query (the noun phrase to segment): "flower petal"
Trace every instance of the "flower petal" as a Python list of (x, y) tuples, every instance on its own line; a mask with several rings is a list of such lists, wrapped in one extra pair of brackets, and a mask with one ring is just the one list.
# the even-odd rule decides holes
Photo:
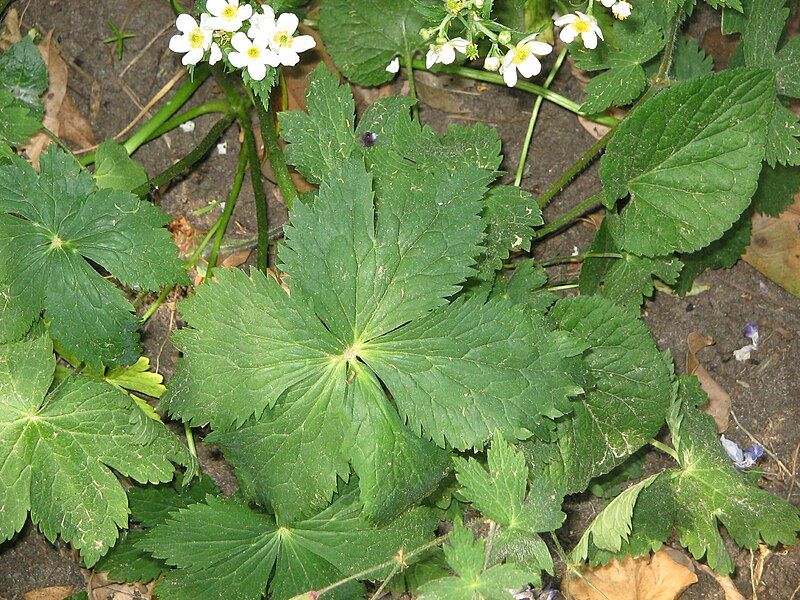
[(248, 73), (253, 80), (258, 81), (263, 80), (266, 75), (266, 65), (263, 63), (254, 61), (249, 63), (247, 69)]
[(182, 60), (182, 64), (186, 66), (195, 65), (202, 60), (205, 51), (201, 48), (191, 49), (191, 50), (185, 54)]
[(298, 53), (304, 52), (313, 48), (316, 46), (316, 41), (312, 36), (308, 35), (301, 35), (294, 38), (292, 45), (293, 50)]
[(528, 78), (538, 75), (541, 71), (541, 63), (535, 55), (531, 54), (526, 60), (517, 66), (520, 73), (523, 77)]
[(262, 55), (263, 61), (268, 65), (272, 67), (278, 67), (281, 63), (279, 54), (271, 49), (266, 49)]
[(568, 44), (573, 42), (579, 33), (571, 23), (561, 30), (559, 37), (564, 42)]
[(226, 0), (207, 0), (206, 5), (206, 9), (211, 15), (216, 16), (220, 16), (227, 6)]
[(591, 29), (601, 40), (604, 40), (604, 35), (602, 31), (595, 21), (594, 23), (593, 21)]
[(527, 43), (527, 45), (531, 51), (535, 54), (539, 56), (544, 56), (550, 54), (554, 48), (551, 45), (543, 42), (535, 41), (531, 41)]
[(461, 37), (457, 37), (450, 40), (450, 45), (461, 53), (466, 55), (466, 51), (470, 43), (469, 41)]
[(602, 5), (607, 8), (611, 7), (615, 4), (617, 0), (601, 0)]
[(240, 5), (237, 11), (236, 19), (241, 21), (248, 20), (252, 16), (253, 12), (252, 6), (248, 4)]
[(286, 32), (290, 35), (294, 33), (299, 25), (299, 20), (296, 14), (290, 13), (284, 13), (277, 17), (277, 29)]
[(555, 26), (561, 27), (565, 25), (568, 25), (575, 22), (579, 18), (574, 14), (568, 14), (558, 18), (555, 22), (554, 21)]
[(185, 12), (177, 17), (175, 24), (176, 28), (183, 33), (188, 33), (192, 31), (198, 27), (196, 20), (190, 15)]
[(438, 62), (439, 54), (432, 46), (428, 51), (426, 55), (426, 68), (429, 69)]
[(283, 47), (278, 50), (278, 54), (280, 62), (280, 64), (287, 66), (293, 66), (297, 64), (300, 59), (299, 55), (292, 49)]
[(442, 46), (440, 57), (440, 62), (445, 65), (449, 65), (453, 63), (456, 57), (456, 53), (454, 48), (451, 44), (446, 44)]
[(228, 60), (234, 67), (239, 68), (244, 68), (248, 63), (248, 58), (246, 54), (237, 52), (232, 52), (228, 54)]
[(390, 73), (395, 74), (399, 72), (400, 68), (400, 64), (399, 57), (395, 57), (387, 66), (385, 70)]
[(240, 53), (245, 54), (253, 46), (253, 42), (246, 34), (242, 32), (238, 32), (232, 37), (231, 43), (235, 50)]
[(214, 65), (222, 59), (222, 53), (220, 48), (217, 43), (212, 43), (210, 50), (209, 63), (210, 65)]
[(598, 39), (596, 33), (591, 30), (581, 34), (582, 39), (584, 46), (588, 49), (595, 49), (598, 44)]
[(508, 87), (514, 87), (518, 80), (516, 65), (512, 64), (507, 67), (503, 67), (503, 73), (502, 73), (504, 81)]

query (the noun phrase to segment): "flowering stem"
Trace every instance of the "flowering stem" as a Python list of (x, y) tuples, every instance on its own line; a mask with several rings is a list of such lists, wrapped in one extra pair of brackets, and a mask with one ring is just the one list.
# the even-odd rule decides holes
[(669, 455), (677, 461), (680, 459), (675, 449), (655, 439), (651, 439), (648, 443), (652, 446), (656, 448)]
[[(407, 79), (409, 84), (409, 95), (415, 100), (417, 100), (417, 96), (414, 72), (414, 63), (412, 51), (408, 48), (406, 48), (405, 59), (405, 63), (407, 75)], [(417, 101), (412, 106), (412, 117), (419, 119), (419, 106)]]
[(185, 123), (203, 115), (217, 113), (225, 113), (231, 110), (230, 104), (227, 100), (222, 99), (207, 102), (192, 108), (168, 120), (148, 137), (145, 143), (152, 141), (173, 130)]
[(438, 537), (408, 553), (400, 552), (393, 558), (383, 563), (368, 568), (360, 572), (335, 582), (321, 589), (316, 591), (316, 597), (320, 598), (325, 594), (344, 585), (353, 581), (366, 579), (370, 575), (374, 573), (390, 567), (401, 562), (405, 564), (411, 559), (423, 553), (432, 548), (439, 546), (449, 537), (449, 533)]
[(672, 21), (670, 30), (667, 37), (667, 45), (661, 61), (659, 69), (654, 81), (656, 85), (661, 86), (667, 83), (670, 69), (672, 65), (672, 59), (683, 15), (683, 9), (679, 8)]
[[(286, 163), (284, 154), (279, 142), (276, 127), (276, 116), (273, 107), (267, 108), (257, 99), (255, 103), (259, 117), (260, 125), (265, 147), (267, 158), (271, 166), (278, 186), (287, 209), (291, 211), (294, 202), (299, 196)], [(251, 165), (251, 169), (258, 169), (259, 165)]]
[[(540, 94), (535, 100), (519, 161), (514, 183), (519, 188), (522, 178), (532, 137), (543, 101), (543, 97)], [(567, 53), (568, 49), (566, 45), (561, 51), (556, 60), (544, 84), (545, 90), (549, 88), (563, 63)]]
[(132, 191), (135, 195), (142, 196), (148, 194), (151, 190), (167, 183), (186, 172), (206, 155), (230, 126), (236, 117), (235, 113), (229, 112), (214, 124), (211, 129), (196, 147), (188, 154), (176, 163)]
[[(581, 105), (551, 90), (527, 81), (519, 81), (515, 87), (524, 91), (542, 96), (546, 100), (597, 123), (612, 127), (619, 123), (618, 119), (609, 115), (588, 114), (581, 110)], [(456, 75), (466, 78), (501, 85), (505, 85), (503, 77), (499, 74), (482, 70), (459, 66), (438, 66), (435, 72)], [(413, 65), (417, 70), (432, 71), (426, 68), (424, 61), (414, 59)]]
[(539, 266), (543, 267), (563, 264), (568, 263), (579, 263), (591, 258), (613, 258), (620, 259), (624, 257), (618, 253), (585, 253), (572, 256), (563, 256), (536, 262)]
[(568, 225), (595, 205), (601, 202), (603, 196), (603, 192), (600, 192), (588, 198), (566, 213), (554, 221), (547, 224), (536, 232), (536, 239), (540, 239), (557, 231)]
[[(225, 234), (242, 186), (245, 174), (245, 170), (247, 165), (247, 153), (241, 150), (234, 180), (233, 186), (226, 201), (224, 210), (218, 221), (219, 225), (216, 231), (214, 242), (208, 262), (206, 274), (206, 279), (211, 277), (213, 268), (216, 266), (221, 244)], [(250, 168), (258, 168), (258, 166), (254, 167)]]
[(265, 273), (268, 268), (269, 245), (270, 239), (268, 230), (269, 226), (268, 205), (263, 183), (257, 146), (253, 129), (252, 121), (247, 110), (242, 110), (239, 119), (244, 137), (244, 147), (242, 151), (247, 153), (247, 160), (250, 165), (251, 182), (255, 197), (258, 237), (256, 267)]
[(552, 185), (542, 194), (537, 198), (537, 202), (540, 208), (544, 208), (561, 190), (564, 186), (568, 183), (590, 163), (594, 160), (610, 141), (617, 129), (613, 126), (612, 129), (599, 140), (582, 156)]

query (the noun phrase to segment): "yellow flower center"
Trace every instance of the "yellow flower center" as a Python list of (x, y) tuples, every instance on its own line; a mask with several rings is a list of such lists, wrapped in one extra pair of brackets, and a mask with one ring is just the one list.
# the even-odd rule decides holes
[(260, 55), (261, 52), (259, 48), (255, 46), (251, 46), (247, 51), (247, 56), (252, 59), (258, 59)]
[(525, 62), (531, 55), (531, 51), (527, 44), (520, 46), (516, 46), (514, 49), (514, 54), (512, 60), (513, 64), (521, 64)]
[(573, 23), (574, 29), (580, 34), (588, 32), (590, 30), (591, 26), (590, 22), (585, 20), (578, 20)]
[(193, 49), (197, 49), (202, 47), (204, 42), (205, 37), (202, 29), (198, 27), (191, 31), (188, 37), (188, 41)]
[(237, 14), (238, 10), (237, 9), (238, 7), (230, 4), (229, 3), (222, 12), (222, 16), (226, 19), (230, 20), (235, 18)]
[(464, 3), (463, 0), (446, 0), (446, 7), (449, 12), (457, 16), (461, 12), (464, 7)]
[(291, 35), (284, 31), (279, 31), (274, 35), (273, 41), (280, 46), (285, 46), (290, 47), (292, 44), (292, 39), (293, 39)]

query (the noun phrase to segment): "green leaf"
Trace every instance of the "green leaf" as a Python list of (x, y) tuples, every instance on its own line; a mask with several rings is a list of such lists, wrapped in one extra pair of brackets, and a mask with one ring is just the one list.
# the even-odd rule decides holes
[(323, 4), (319, 20), (320, 31), (332, 58), (345, 77), (357, 84), (368, 86), (381, 85), (395, 76), (385, 70), (394, 57), (410, 55), (424, 46), (423, 41), (419, 34), (421, 28), (428, 25), (425, 19), (416, 9), (412, 0), (330, 0)]
[(521, 306), (495, 300), (485, 304), (478, 297), (458, 301), (374, 341), (363, 353), (362, 357), (381, 379), (395, 398), (401, 414), (416, 431), (422, 430), (441, 446), (448, 444), (458, 449), (480, 448), (496, 429), (509, 438), (524, 439), (530, 436), (529, 427), (537, 415), (559, 416), (567, 405), (566, 398), (580, 391), (559, 363), (559, 351), (549, 346), (545, 328), (536, 328), (526, 316)]
[(765, 166), (760, 176), (758, 189), (753, 197), (752, 206), (754, 211), (773, 217), (777, 217), (787, 209), (794, 202), (794, 194), (800, 191), (800, 166), (779, 166), (773, 168)]
[[(411, 550), (431, 539), (433, 524), (426, 509), (418, 508), (406, 513), (385, 527), (375, 528), (361, 518), (356, 491), (341, 495), (332, 505), (310, 519), (278, 527), (269, 515), (257, 513), (236, 499), (223, 500), (209, 496), (204, 503), (196, 504), (172, 514), (166, 522), (152, 529), (138, 546), (179, 569), (157, 585), (158, 596), (166, 600), (194, 598), (256, 600), (264, 595), (274, 566), (275, 572), (269, 587), (270, 599), (283, 600), (304, 592), (314, 590), (392, 558), (400, 548)], [(360, 595), (361, 585), (354, 581), (331, 592), (331, 597), (343, 600)], [(386, 574), (377, 571), (369, 576), (379, 578)]]
[(347, 408), (352, 426), (345, 438), (353, 445), (350, 454), (354, 472), (358, 475), (365, 518), (379, 522), (387, 520), (412, 504), (418, 499), (429, 495), (450, 470), (451, 465), (449, 453), (430, 442), (415, 435), (406, 427), (384, 392), (379, 381), (368, 369), (356, 365), (352, 368), (355, 376), (350, 382), (347, 391)]
[(695, 253), (682, 255), (683, 267), (677, 280), (669, 283), (675, 283), (675, 290), (680, 295), (686, 295), (692, 288), (693, 282), (698, 275), (710, 269), (732, 268), (745, 252), (750, 242), (752, 219), (752, 214), (748, 210), (721, 238)]
[(800, 84), (798, 81), (800, 74), (800, 40), (796, 37), (788, 41), (778, 53), (776, 57), (777, 61), (777, 68), (776, 72), (777, 80), (777, 88), (779, 93), (794, 98), (800, 98)]
[(135, 391), (144, 394), (153, 398), (160, 398), (167, 389), (163, 384), (163, 376), (157, 373), (150, 371), (150, 363), (149, 358), (143, 356), (138, 359), (137, 362), (132, 365), (124, 367), (117, 367), (108, 370), (103, 379), (107, 382), (122, 390)]
[(94, 567), (94, 572), (107, 572), (108, 580), (113, 582), (140, 583), (146, 584), (169, 572), (170, 568), (162, 561), (139, 549), (138, 546), (145, 537), (145, 531), (131, 530), (118, 540), (116, 544)]
[(645, 472), (644, 463), (644, 448), (632, 455), (624, 462), (606, 474), (592, 480), (589, 490), (596, 497), (609, 499), (618, 496), (623, 490), (623, 484), (633, 480), (638, 479), (643, 476)]
[(714, 65), (713, 58), (700, 48), (696, 40), (686, 37), (680, 37), (676, 44), (673, 56), (673, 73), (676, 80), (681, 81), (688, 81), (709, 75), (713, 72)]
[(166, 285), (189, 282), (170, 235), (163, 227), (170, 219), (160, 209), (130, 194), (113, 190), (96, 190), (89, 174), (81, 171), (72, 158), (60, 150), (50, 150), (41, 155), (41, 172), (37, 174), (24, 160), (15, 158), (12, 164), (0, 167), (0, 232), (0, 287), (7, 288), (10, 299), (25, 306), (24, 314), (3, 314), (0, 320), (13, 319), (12, 324), (4, 323), (3, 330), (25, 330), (43, 309), (50, 334), (59, 345), (97, 370), (104, 364), (130, 364), (138, 359), (138, 323), (131, 304), (116, 287), (93, 268), (94, 263), (106, 268), (118, 281), (126, 286), (155, 291)]
[(674, 256), (658, 257), (644, 257), (619, 250), (609, 232), (611, 225), (618, 217), (614, 215), (608, 215), (601, 225), (592, 244), (586, 252), (595, 254), (620, 253), (622, 258), (588, 258), (584, 260), (581, 270), (579, 282), (581, 294), (599, 293), (619, 305), (638, 313), (644, 299), (652, 296), (655, 290), (654, 277), (668, 284), (674, 284), (681, 272), (682, 262)]
[[(275, 84), (277, 77), (277, 68), (268, 67), (265, 77), (258, 81), (252, 79), (247, 70), (242, 70), (242, 79), (246, 86), (251, 89), (254, 93), (261, 101), (266, 110), (270, 108), (271, 97), (270, 94)], [(274, 10), (277, 12), (281, 9), (275, 8)]]
[(454, 576), (441, 578), (427, 583), (420, 588), (418, 600), (499, 600), (509, 597), (509, 589), (514, 590), (522, 588), (528, 581), (528, 574), (513, 563), (496, 565), (483, 570), (486, 541), (475, 539), (472, 531), (457, 521), (448, 539), (448, 544), (443, 547), (446, 560), (455, 573)]
[(589, 547), (589, 538), (592, 537), (592, 542), (597, 548), (617, 554), (631, 533), (634, 507), (641, 492), (653, 483), (660, 474), (655, 474), (629, 487), (610, 502), (594, 519), (591, 524), (585, 531), (576, 547), (570, 555), (570, 561), (581, 563), (587, 559)]
[(747, 2), (746, 20), (741, 39), (741, 47), (746, 66), (754, 68), (773, 68), (776, 63), (775, 52), (790, 11), (785, 5), (785, 0), (752, 0)]
[(485, 280), (492, 280), (496, 271), (502, 268), (503, 261), (508, 259), (511, 251), (529, 251), (534, 227), (543, 224), (541, 211), (535, 200), (529, 193), (514, 186), (497, 186), (490, 189), (485, 198), (482, 216), (485, 226), (484, 251), (478, 262), (478, 278)]
[(774, 103), (774, 84), (770, 71), (734, 69), (671, 87), (642, 105), (622, 123), (604, 155), (601, 168), (601, 178), (606, 190), (606, 204), (611, 207), (628, 194), (632, 196), (610, 231), (621, 248), (642, 256), (666, 255), (675, 251), (688, 252), (700, 249), (721, 236), (737, 219), (747, 206), (756, 188), (766, 141), (766, 128)]
[(127, 526), (128, 504), (125, 491), (111, 469), (140, 483), (169, 481), (173, 475), (173, 463), (188, 464), (188, 452), (168, 430), (145, 416), (131, 399), (107, 384), (79, 376), (69, 377), (47, 395), (56, 365), (51, 343), (46, 337), (32, 339), (0, 346), (0, 494), (0, 539), (8, 539), (23, 526), (29, 510), (32, 520), (50, 541), (59, 536), (79, 550), (87, 566), (92, 566), (118, 538), (118, 528)]
[(285, 232), (286, 243), (279, 248), (278, 257), (282, 269), (291, 277), (292, 295), (309, 303), (329, 330), (344, 344), (358, 346), (446, 303), (446, 298), (459, 291), (459, 284), (474, 272), (470, 267), (478, 253), (483, 224), (479, 217), (481, 199), (486, 189), (482, 186), (474, 186), (471, 176), (475, 169), (458, 169), (452, 174), (439, 171), (431, 175), (398, 174), (390, 186), (383, 190), (383, 201), (375, 208), (371, 177), (360, 160), (353, 160), (340, 167), (321, 188), (313, 206), (297, 204)]
[(130, 158), (124, 147), (113, 140), (108, 140), (99, 145), (96, 153), (94, 178), (98, 188), (106, 188), (129, 192), (144, 184), (148, 181), (148, 176), (141, 164)]
[[(11, 146), (18, 146), (26, 141), (41, 128), (41, 119), (31, 113), (31, 109), (15, 99), (11, 93), (5, 90), (0, 90), (0, 140)], [(10, 148), (3, 153), (10, 157), (12, 153)]]
[(23, 104), (28, 106), (37, 118), (41, 118), (43, 111), (43, 107), (40, 97), (48, 89), (48, 82), (47, 69), (41, 54), (30, 37), (27, 36), (10, 47), (0, 58), (0, 86), (9, 92)]
[(528, 483), (528, 468), (523, 454), (515, 449), (499, 435), (493, 438), (492, 445), (487, 454), (488, 472), (474, 459), (454, 458), (458, 481), (462, 487), (460, 494), (484, 515), (500, 526), (492, 548), (492, 554), (498, 561), (509, 558), (533, 570), (529, 576), (538, 580), (541, 568), (553, 574), (553, 563), (548, 550), (538, 533), (557, 530), (566, 516), (560, 511), (563, 498), (555, 490), (542, 487), (532, 488), (526, 498), (526, 491)]
[[(736, 470), (720, 443), (713, 419), (684, 400), (676, 406), (677, 411), (669, 421), (681, 468), (674, 473), (671, 483), (676, 508), (675, 523), (682, 544), (698, 559), (705, 558), (711, 568), (723, 575), (730, 574), (735, 567), (718, 529), (722, 524), (730, 536), (739, 546), (753, 550), (757, 549), (762, 540), (769, 545), (796, 543), (800, 524), (800, 517), (796, 508), (784, 500), (745, 481), (741, 473)], [(695, 379), (682, 377), (682, 385), (702, 394)], [(680, 397), (687, 397), (685, 391)]]
[(661, 427), (673, 394), (670, 366), (658, 350), (647, 328), (641, 321), (605, 299), (594, 295), (560, 300), (549, 313), (562, 329), (590, 345), (584, 356), (594, 387), (573, 402), (573, 412), (559, 420), (554, 443), (533, 442), (522, 444), (532, 470), (533, 479), (550, 481), (566, 494), (584, 491), (591, 479), (613, 469), (655, 435)]
[(524, 304), (532, 312), (539, 315), (544, 315), (549, 307), (557, 300), (557, 296), (544, 287), (548, 281), (548, 275), (544, 268), (536, 266), (532, 260), (519, 263), (508, 278), (499, 277), (489, 297), (508, 300), (514, 303)]
[(769, 166), (773, 167), (777, 164), (792, 165), (800, 165), (800, 119), (778, 100), (775, 105), (775, 109), (768, 125), (766, 152), (765, 160)]
[(192, 480), (188, 486), (180, 487), (173, 484), (160, 486), (134, 487), (127, 491), (130, 507), (131, 519), (146, 528), (151, 528), (166, 521), (168, 516), (179, 509), (184, 508), (204, 500), (207, 495), (219, 495), (219, 489), (211, 478), (206, 475)]

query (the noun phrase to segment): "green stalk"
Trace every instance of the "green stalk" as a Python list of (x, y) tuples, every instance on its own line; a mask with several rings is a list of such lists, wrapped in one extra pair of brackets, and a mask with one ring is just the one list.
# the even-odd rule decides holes
[(151, 134), (145, 143), (152, 141), (173, 130), (185, 123), (199, 117), (207, 114), (220, 113), (226, 113), (231, 110), (230, 105), (226, 100), (222, 99), (207, 102), (192, 108), (166, 121), (161, 127)]
[[(535, 100), (519, 161), (514, 183), (515, 186), (519, 187), (522, 179), (532, 137), (543, 101), (543, 97), (540, 94)], [(554, 64), (544, 83), (544, 88), (548, 90), (563, 63), (569, 48), (565, 47), (561, 51)]]
[[(558, 93), (527, 81), (519, 81), (515, 87), (524, 91), (542, 96), (546, 100), (597, 123), (612, 127), (618, 124), (619, 120), (612, 116), (588, 114), (581, 110), (581, 105)], [(426, 69), (424, 61), (414, 59), (413, 65), (415, 69), (461, 76), (465, 78), (501, 85), (505, 85), (503, 77), (496, 73), (460, 66), (437, 66), (435, 71)]]
[[(413, 52), (407, 46), (405, 54), (405, 63), (407, 78), (409, 85), (409, 94), (412, 99), (417, 100), (417, 96), (414, 72), (414, 65)], [(418, 119), (419, 119), (419, 106), (417, 101), (412, 106), (412, 117)]]
[(668, 81), (669, 72), (672, 65), (672, 60), (679, 32), (680, 26), (683, 16), (683, 8), (680, 7), (673, 19), (667, 39), (667, 45), (663, 56), (660, 65), (658, 72), (655, 78), (654, 83), (659, 86), (665, 85)]
[(557, 257), (541, 261), (536, 261), (536, 264), (543, 267), (571, 263), (579, 263), (591, 258), (611, 258), (620, 259), (624, 257), (618, 253), (585, 253), (577, 255)]
[(554, 221), (547, 224), (536, 232), (536, 240), (540, 239), (561, 229), (569, 224), (595, 205), (601, 202), (603, 195), (602, 191), (588, 198), (566, 213)]
[(268, 268), (269, 245), (270, 239), (269, 235), (268, 206), (266, 195), (263, 184), (257, 146), (249, 113), (245, 110), (240, 113), (239, 120), (244, 136), (244, 147), (241, 151), (246, 152), (250, 167), (251, 181), (255, 197), (258, 238), (256, 266), (259, 270), (266, 272)]
[(677, 461), (679, 461), (679, 457), (675, 449), (655, 439), (651, 439), (648, 443), (655, 448), (656, 448), (669, 455)]
[(220, 248), (236, 203), (238, 199), (245, 175), (245, 171), (247, 164), (247, 152), (241, 151), (239, 156), (239, 160), (235, 174), (233, 186), (226, 201), (224, 210), (218, 222), (219, 226), (217, 229), (210, 257), (209, 257), (206, 275), (206, 279), (211, 277), (213, 268), (216, 266)]
[(561, 190), (564, 186), (568, 183), (590, 163), (594, 160), (611, 140), (617, 128), (613, 128), (599, 140), (588, 150), (549, 188), (537, 198), (537, 202), (540, 208), (544, 208)]
[(193, 150), (176, 163), (132, 191), (139, 196), (144, 196), (152, 189), (157, 188), (169, 182), (173, 179), (185, 173), (206, 155), (230, 126), (236, 116), (234, 112), (229, 112), (220, 119)]
[[(277, 132), (275, 110), (270, 106), (268, 110), (258, 98), (254, 103), (258, 112), (261, 131), (265, 147), (267, 159), (270, 164), (285, 204), (288, 210), (291, 211), (294, 201), (299, 197), (286, 162), (284, 154), (279, 142)], [(254, 168), (251, 163), (251, 169), (258, 168), (258, 163)]]

